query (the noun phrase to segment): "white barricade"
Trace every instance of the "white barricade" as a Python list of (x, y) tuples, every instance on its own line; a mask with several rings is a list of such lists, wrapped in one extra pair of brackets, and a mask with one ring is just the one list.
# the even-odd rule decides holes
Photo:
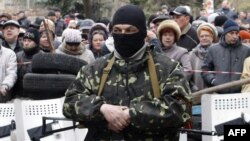
[[(15, 116), (14, 103), (0, 103), (0, 127), (5, 126), (11, 124), (11, 120), (15, 120)], [(0, 141), (10, 141), (10, 137), (8, 136), (9, 137), (0, 138)]]
[[(246, 113), (250, 114), (250, 94), (248, 93), (242, 93), (240, 94), (223, 94), (209, 95), (207, 94), (202, 96), (201, 102), (202, 106), (202, 130), (215, 131), (215, 126), (222, 123), (241, 117), (241, 113)], [(224, 138), (223, 136), (217, 137), (219, 136), (207, 136), (203, 135), (202, 137), (202, 141), (219, 141), (223, 139)]]
[[(17, 136), (18, 141), (30, 141), (30, 137), (28, 135), (27, 130), (28, 130), (35, 127), (42, 126), (42, 118), (43, 116), (52, 117), (64, 117), (62, 113), (62, 104), (60, 99), (40, 100), (21, 100), (17, 99), (13, 102), (15, 103), (16, 117), (16, 130)], [(60, 134), (53, 135), (45, 138), (51, 141), (64, 141), (64, 137), (63, 134), (59, 133)], [(59, 127), (63, 124), (59, 123)]]
[(185, 133), (180, 133), (180, 136), (179, 141), (187, 141), (187, 134)]

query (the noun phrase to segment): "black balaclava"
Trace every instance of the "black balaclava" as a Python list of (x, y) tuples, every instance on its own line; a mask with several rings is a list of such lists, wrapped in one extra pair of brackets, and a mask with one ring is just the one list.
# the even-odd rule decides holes
[(127, 58), (131, 57), (132, 56), (143, 47), (144, 43), (144, 40), (147, 34), (146, 23), (146, 19), (144, 14), (142, 10), (136, 6), (134, 5), (127, 5), (118, 9), (114, 15), (113, 18), (112, 22), (113, 26), (117, 25), (118, 24), (127, 24), (132, 25), (138, 28), (139, 30), (139, 32), (132, 34), (120, 34), (112, 33), (113, 35), (115, 48), (116, 50), (122, 57)]

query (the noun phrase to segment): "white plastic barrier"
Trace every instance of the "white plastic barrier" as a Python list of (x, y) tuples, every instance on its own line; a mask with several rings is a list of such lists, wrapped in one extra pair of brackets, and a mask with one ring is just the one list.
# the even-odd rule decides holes
[[(207, 95), (203, 95), (201, 100), (202, 108), (202, 130), (215, 131), (215, 126), (221, 123), (222, 123), (241, 117), (241, 113), (246, 113), (250, 114), (250, 94), (248, 93), (242, 93), (240, 94), (225, 94)], [(217, 137), (219, 136), (206, 136), (202, 135), (202, 141), (219, 141), (223, 139), (224, 138), (223, 136)]]
[[(15, 103), (16, 117), (16, 132), (18, 141), (30, 141), (30, 137), (28, 135), (27, 130), (28, 130), (35, 127), (42, 126), (42, 118), (43, 116), (50, 117), (64, 117), (62, 113), (62, 100), (60, 99), (40, 100), (21, 100), (17, 99), (13, 102)], [(66, 140), (63, 133), (61, 131), (60, 133), (56, 133), (50, 136), (46, 137), (41, 140), (46, 141), (64, 141)], [(57, 129), (58, 128), (63, 127), (63, 123), (59, 121), (59, 124), (55, 125)], [(70, 137), (71, 138), (70, 140), (74, 141), (75, 139), (74, 133), (73, 135), (72, 133)], [(69, 131), (64, 131), (67, 132), (71, 132)]]
[[(11, 124), (11, 120), (15, 120), (15, 115), (14, 104), (12, 103), (0, 103), (0, 125), (1, 127), (4, 126)], [(0, 138), (0, 141), (10, 141), (10, 137), (3, 137), (5, 138)]]
[(180, 136), (179, 141), (187, 141), (187, 134), (184, 133), (180, 133)]

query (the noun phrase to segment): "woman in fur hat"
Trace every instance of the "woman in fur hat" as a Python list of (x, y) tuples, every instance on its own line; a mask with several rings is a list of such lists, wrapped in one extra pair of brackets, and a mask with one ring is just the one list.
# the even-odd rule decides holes
[(89, 34), (88, 38), (89, 36), (89, 48), (93, 53), (95, 57), (96, 58), (100, 57), (104, 55), (105, 55), (102, 51), (103, 45), (104, 47), (105, 40), (107, 40), (108, 36), (108, 30), (106, 26), (104, 24), (100, 23), (95, 23), (90, 30)]
[[(51, 52), (53, 50), (58, 48), (61, 43), (57, 37), (56, 38), (55, 31), (55, 25), (51, 20), (47, 19), (43, 20), (39, 28), (40, 36), (40, 47), (42, 51), (47, 52)], [(52, 48), (49, 43), (49, 38), (47, 37), (47, 33), (50, 37), (50, 41), (51, 39)], [(44, 21), (45, 21), (46, 25), (45, 27)], [(46, 28), (47, 26), (47, 30)]]
[[(185, 70), (191, 70), (190, 58), (188, 52), (185, 48), (177, 46), (176, 43), (179, 39), (181, 34), (181, 31), (178, 25), (175, 21), (171, 20), (166, 20), (162, 22), (161, 22), (158, 28), (157, 33), (162, 45), (162, 49), (163, 51), (168, 57), (177, 61), (180, 62), (184, 69)], [(187, 78), (189, 74), (190, 73), (186, 73)]]
[[(197, 30), (197, 34), (200, 41), (200, 44), (190, 52), (190, 57), (191, 65), (193, 70), (201, 70), (201, 65), (203, 64), (205, 57), (206, 56), (208, 47), (209, 47), (214, 43), (217, 41), (217, 37), (218, 35), (217, 30), (215, 26), (209, 23), (204, 23), (200, 25)], [(192, 77), (192, 90), (195, 91), (200, 90), (206, 87), (203, 78), (202, 78), (200, 73), (194, 73)]]

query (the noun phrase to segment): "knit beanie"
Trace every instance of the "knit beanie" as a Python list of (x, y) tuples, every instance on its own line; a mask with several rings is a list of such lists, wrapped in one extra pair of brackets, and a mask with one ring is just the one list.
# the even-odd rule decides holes
[(82, 40), (81, 34), (79, 30), (73, 29), (67, 29), (67, 31), (65, 31), (65, 32), (64, 36), (65, 34), (64, 41), (67, 43), (80, 43)]
[(224, 27), (224, 34), (223, 32), (224, 35), (229, 32), (234, 31), (239, 31), (239, 27), (237, 23), (230, 19), (228, 19), (224, 24), (223, 29)]
[(37, 45), (39, 45), (40, 35), (39, 31), (37, 29), (31, 28), (27, 30), (24, 34), (23, 40), (24, 39), (30, 39), (34, 41)]
[(146, 22), (146, 18), (143, 11), (138, 7), (134, 5), (126, 5), (117, 10), (113, 17), (112, 24), (113, 22), (113, 26), (119, 24), (129, 24), (134, 26), (138, 28), (140, 33), (145, 37), (146, 37), (147, 33)]
[(250, 33), (249, 32), (245, 30), (241, 30), (239, 33), (239, 35), (242, 40), (249, 39), (250, 39)]
[(217, 30), (215, 26), (209, 23), (203, 23), (198, 27), (197, 32), (198, 37), (203, 29), (204, 30), (208, 31), (212, 34), (213, 38), (213, 41), (216, 41), (218, 36), (218, 34)]
[(177, 23), (173, 20), (166, 20), (162, 22), (161, 22), (158, 28), (157, 33), (158, 38), (161, 40), (162, 32), (163, 34), (164, 29), (172, 29), (174, 31), (175, 35), (175, 41), (176, 43), (179, 39), (181, 35), (181, 31)]
[(220, 15), (216, 17), (214, 21), (214, 25), (216, 26), (220, 26), (224, 25), (224, 24), (227, 20), (228, 18), (224, 15)]

